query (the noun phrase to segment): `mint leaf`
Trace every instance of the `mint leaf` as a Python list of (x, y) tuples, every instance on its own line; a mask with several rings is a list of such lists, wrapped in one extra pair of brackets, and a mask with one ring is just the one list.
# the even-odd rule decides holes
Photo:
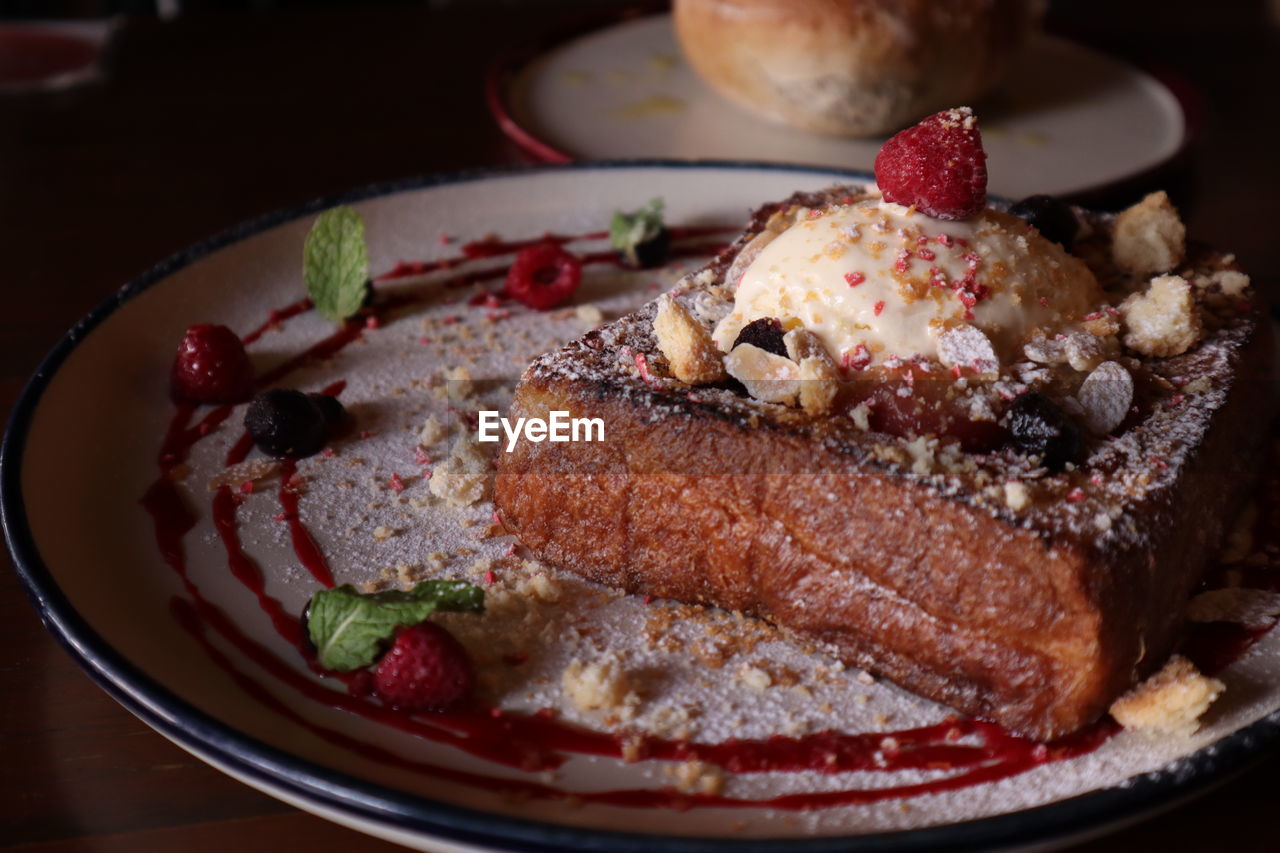
[(340, 206), (320, 214), (306, 237), (304, 245), (303, 274), (307, 292), (317, 311), (328, 320), (341, 321), (355, 314), (365, 299), (365, 284), (369, 275), (369, 260), (362, 217), (348, 206)]
[(662, 198), (653, 198), (645, 208), (632, 212), (614, 211), (609, 228), (611, 245), (621, 253), (629, 266), (636, 267), (644, 266), (637, 252), (637, 247), (658, 237), (663, 231), (663, 210), (664, 204)]
[(485, 595), (481, 588), (465, 582), (436, 580), (421, 582), (409, 591), (391, 590), (363, 595), (350, 585), (320, 591), (313, 596), (307, 612), (308, 633), (317, 650), (319, 662), (326, 669), (346, 672), (371, 665), (377, 657), (381, 644), (392, 637), (399, 628), (421, 622), (436, 610), (454, 612), (483, 612)]

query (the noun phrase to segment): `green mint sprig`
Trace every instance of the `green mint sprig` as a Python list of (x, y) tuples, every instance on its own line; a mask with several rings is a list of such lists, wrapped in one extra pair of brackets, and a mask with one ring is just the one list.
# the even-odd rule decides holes
[(363, 595), (350, 585), (320, 591), (313, 596), (307, 614), (307, 627), (310, 638), (316, 648), (319, 662), (325, 669), (346, 672), (369, 666), (375, 661), (383, 642), (389, 640), (399, 628), (420, 623), (435, 611), (479, 613), (484, 610), (484, 591), (479, 587), (465, 582), (436, 580), (420, 582), (410, 591), (391, 590)]
[(304, 242), (303, 274), (307, 292), (317, 311), (328, 320), (341, 321), (356, 314), (365, 299), (370, 264), (363, 220), (351, 207), (339, 206), (318, 215)]
[(638, 247), (658, 237), (664, 228), (663, 217), (664, 202), (662, 198), (653, 198), (646, 207), (633, 212), (615, 211), (612, 217), (609, 231), (611, 245), (622, 254), (628, 265), (634, 267), (642, 266), (641, 260), (637, 252)]

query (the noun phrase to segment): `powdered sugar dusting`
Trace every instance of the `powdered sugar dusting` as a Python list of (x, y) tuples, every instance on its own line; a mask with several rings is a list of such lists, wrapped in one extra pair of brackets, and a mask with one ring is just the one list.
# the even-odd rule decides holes
[[(498, 523), (487, 496), (457, 506), (431, 491), (432, 478), (481, 408), (506, 409), (520, 370), (589, 381), (614, 383), (656, 417), (685, 417), (695, 412), (778, 429), (796, 429), (827, 446), (919, 481), (943, 496), (984, 507), (999, 518), (1109, 548), (1142, 543), (1146, 532), (1130, 520), (1133, 507), (1174, 483), (1226, 396), (1246, 328), (1229, 324), (1190, 357), (1160, 367), (1171, 375), (1208, 378), (1207, 386), (1176, 404), (1158, 405), (1147, 424), (1096, 446), (1080, 470), (1053, 476), (995, 454), (978, 464), (921, 469), (872, 453), (873, 445), (907, 445), (857, 428), (801, 427), (787, 411), (719, 388), (700, 389), (695, 398), (666, 375), (652, 335), (654, 281), (665, 290), (689, 267), (650, 273), (590, 270), (579, 301), (595, 306), (610, 323), (579, 341), (586, 324), (576, 306), (546, 313), (468, 305), (472, 291), (442, 291), (436, 284), (450, 271), (384, 284), (387, 293), (417, 293), (424, 301), (391, 315), (333, 360), (299, 371), (289, 384), (310, 391), (344, 378), (343, 400), (357, 426), (326, 453), (299, 462), (302, 516), (323, 549), (338, 580), (371, 587), (402, 586), (427, 577), (460, 578), (485, 585), (489, 610), (483, 619), (453, 613), (442, 617), (476, 658), (483, 699), (511, 711), (553, 708), (560, 718), (594, 728), (711, 741), (824, 731), (889, 731), (943, 721), (951, 711), (848, 669), (831, 655), (739, 614), (629, 597), (528, 560)], [(1277, 640), (1271, 637), (1227, 674), (1227, 710), (1191, 739), (1154, 740), (1123, 732), (1092, 754), (979, 788), (787, 816), (756, 809), (730, 814), (743, 836), (863, 833), (942, 824), (1021, 809), (1109, 786), (1177, 760), (1280, 704), (1280, 693), (1231, 692), (1233, 680), (1280, 685)], [(577, 758), (555, 774), (556, 785), (716, 785), (736, 797), (903, 785), (935, 778), (947, 771), (724, 775), (657, 762), (609, 763)], [(284, 548), (288, 535), (268, 488), (246, 495), (239, 512), (245, 545)], [(214, 436), (194, 448), (187, 488), (196, 493), (222, 471), (222, 458), (239, 436), (239, 411)], [(267, 335), (254, 353), (266, 361), (314, 341), (319, 324), (305, 317)], [(709, 324), (722, 315), (727, 296), (692, 275), (678, 286)], [(301, 567), (274, 572), (269, 585), (285, 600), (303, 601), (314, 585)], [(1013, 479), (1033, 481), (1038, 498), (1019, 515), (1009, 510), (1002, 485)], [(565, 688), (565, 678), (586, 678), (581, 689), (604, 698), (594, 703)], [(245, 475), (270, 479), (275, 470), (247, 462)], [(1079, 502), (1044, 500), (1079, 488), (1086, 490)], [(1112, 471), (1102, 484), (1091, 483), (1084, 471)], [(216, 552), (219, 542), (209, 533), (199, 546)], [(636, 354), (658, 369), (643, 377)], [(430, 417), (447, 430), (423, 432)], [(1105, 532), (1094, 521), (1101, 514), (1111, 520)], [(731, 256), (713, 266), (722, 274)], [(583, 814), (583, 823), (608, 823)]]

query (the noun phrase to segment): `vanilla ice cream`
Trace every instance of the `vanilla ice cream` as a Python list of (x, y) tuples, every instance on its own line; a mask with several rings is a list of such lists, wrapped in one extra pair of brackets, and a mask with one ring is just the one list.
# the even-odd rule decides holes
[(1084, 263), (1042, 237), (1022, 219), (989, 209), (966, 221), (942, 221), (876, 197), (822, 211), (814, 210), (763, 247), (737, 283), (734, 308), (714, 329), (716, 346), (728, 352), (743, 325), (762, 317), (777, 317), (788, 329), (802, 326), (815, 334), (837, 360), (859, 355), (858, 365), (920, 356), (938, 360), (938, 337), (950, 329), (967, 323), (988, 335), (1002, 363), (1012, 359), (1034, 329), (1052, 335), (1071, 325), (1103, 302), (1100, 286)]

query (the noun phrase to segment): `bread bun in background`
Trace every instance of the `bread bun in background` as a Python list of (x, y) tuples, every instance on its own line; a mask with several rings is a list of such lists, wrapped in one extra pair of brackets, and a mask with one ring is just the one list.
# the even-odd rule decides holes
[(852, 137), (893, 132), (943, 108), (975, 101), (1001, 79), (1024, 40), (1041, 18), (1041, 0), (674, 0), (676, 32), (687, 61), (704, 80), (725, 97), (765, 118), (815, 132)]

